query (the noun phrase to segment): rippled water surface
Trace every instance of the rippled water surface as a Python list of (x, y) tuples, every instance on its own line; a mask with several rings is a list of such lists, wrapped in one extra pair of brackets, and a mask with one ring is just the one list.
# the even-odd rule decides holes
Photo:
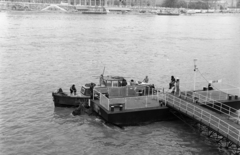
[[(198, 68), (206, 79), (221, 79), (235, 85), (240, 85), (240, 14), (216, 14), (172, 17), (168, 16), (144, 15), (105, 15), (95, 16), (78, 14), (15, 12), (0, 12), (0, 124), (0, 154), (7, 155), (62, 155), (95, 154), (110, 155), (135, 154), (144, 155), (167, 154), (224, 154), (213, 141), (201, 136), (179, 120), (153, 123), (148, 125), (126, 127), (122, 129), (106, 124), (100, 119), (95, 116), (84, 115), (76, 117), (70, 115), (73, 109), (69, 108), (54, 108), (51, 93), (61, 87), (66, 91), (74, 83), (79, 91), (81, 84), (92, 82), (97, 83), (97, 79), (93, 77), (102, 73), (105, 65), (105, 74), (118, 75), (132, 77), (137, 80), (142, 80), (147, 74), (151, 82), (158, 86), (167, 85), (171, 75), (178, 76), (182, 82), (188, 82), (193, 80), (193, 59), (197, 58)], [(202, 81), (202, 77), (198, 75), (197, 80)]]

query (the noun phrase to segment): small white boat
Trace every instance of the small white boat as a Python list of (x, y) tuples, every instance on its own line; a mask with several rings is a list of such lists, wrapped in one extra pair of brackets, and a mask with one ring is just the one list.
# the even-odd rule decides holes
[(207, 9), (207, 13), (214, 13), (214, 10), (213, 9), (209, 9), (208, 11)]

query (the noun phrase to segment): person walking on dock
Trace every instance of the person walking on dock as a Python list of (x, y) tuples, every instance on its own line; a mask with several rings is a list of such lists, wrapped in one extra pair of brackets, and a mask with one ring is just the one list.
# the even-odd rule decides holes
[(77, 91), (76, 89), (74, 83), (70, 88), (70, 92), (71, 96), (73, 92), (75, 96)]

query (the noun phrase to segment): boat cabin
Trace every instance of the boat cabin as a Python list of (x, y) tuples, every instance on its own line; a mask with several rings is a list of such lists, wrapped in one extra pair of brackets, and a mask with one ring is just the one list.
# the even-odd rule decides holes
[(153, 93), (154, 89), (154, 85), (152, 84), (141, 83), (133, 85), (127, 85), (127, 82), (124, 77), (116, 76), (101, 76), (100, 79), (100, 87), (94, 87), (95, 93), (98, 92), (106, 95), (107, 97), (112, 98), (120, 97), (121, 98), (133, 96), (140, 96), (149, 95)]
[(93, 83), (88, 83), (84, 85), (81, 87), (81, 93), (86, 96), (92, 96), (93, 88), (97, 85)]
[(127, 85), (127, 82), (124, 77), (116, 76), (101, 76), (100, 79), (100, 86), (111, 87), (122, 87)]

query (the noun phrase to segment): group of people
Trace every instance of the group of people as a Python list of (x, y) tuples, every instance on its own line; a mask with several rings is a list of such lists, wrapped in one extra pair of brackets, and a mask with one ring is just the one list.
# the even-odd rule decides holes
[(132, 78), (130, 81), (130, 86), (137, 85), (135, 84), (147, 83), (149, 82), (149, 79), (147, 75), (143, 80), (142, 82), (137, 81), (139, 82), (136, 83)]
[[(174, 94), (176, 91), (176, 94), (179, 94), (180, 90), (179, 85), (180, 85), (180, 81), (178, 77), (177, 76), (176, 80), (174, 76), (171, 76), (171, 82), (169, 84), (169, 89), (173, 91), (170, 91)], [(76, 95), (77, 90), (74, 84), (70, 87), (70, 92), (71, 96), (72, 94)], [(149, 80), (148, 76), (146, 76), (143, 81), (143, 83), (148, 83), (149, 81)], [(135, 83), (133, 79), (131, 81), (130, 79), (130, 84), (131, 86), (136, 85), (136, 81)], [(122, 83), (122, 84), (124, 87), (127, 83), (125, 79)], [(103, 78), (100, 78), (100, 82), (103, 83)]]
[(169, 84), (169, 89), (173, 91), (171, 91), (174, 95), (175, 91), (177, 95), (178, 94), (179, 96), (180, 91), (179, 84), (180, 86), (180, 81), (178, 77), (177, 76), (176, 80), (174, 76), (171, 76), (171, 82)]
[[(176, 80), (174, 76), (171, 76), (171, 82), (169, 84), (169, 88), (173, 94), (176, 92), (176, 94), (179, 94), (180, 90), (179, 85), (180, 85), (180, 81), (178, 77), (177, 76)], [(72, 94), (76, 95), (77, 90), (74, 84), (70, 87), (70, 92), (71, 96)], [(149, 80), (148, 76), (146, 76), (143, 81), (143, 83), (148, 83), (149, 81)], [(132, 79), (131, 81), (130, 79), (130, 84), (131, 86), (136, 85), (136, 82)], [(123, 82), (122, 80), (122, 86), (128, 85), (127, 84), (126, 80), (125, 79)], [(103, 78), (100, 78), (100, 83), (103, 83)], [(62, 92), (62, 88), (60, 91)]]

